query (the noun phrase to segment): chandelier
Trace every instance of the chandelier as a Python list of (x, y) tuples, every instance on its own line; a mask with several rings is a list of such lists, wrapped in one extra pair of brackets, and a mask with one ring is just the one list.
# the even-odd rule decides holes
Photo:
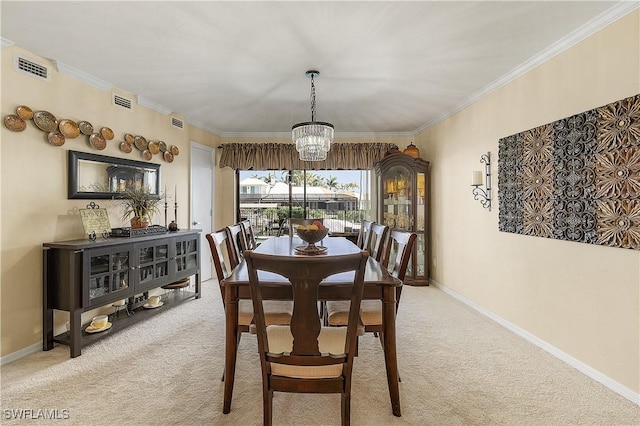
[(313, 70), (309, 70), (305, 74), (311, 78), (311, 92), (310, 96), (311, 110), (311, 121), (295, 124), (292, 128), (292, 139), (296, 145), (296, 149), (299, 153), (300, 160), (307, 161), (321, 161), (326, 160), (330, 145), (334, 137), (334, 126), (329, 123), (315, 121), (316, 104), (315, 99), (315, 92), (314, 77), (319, 76), (319, 71)]

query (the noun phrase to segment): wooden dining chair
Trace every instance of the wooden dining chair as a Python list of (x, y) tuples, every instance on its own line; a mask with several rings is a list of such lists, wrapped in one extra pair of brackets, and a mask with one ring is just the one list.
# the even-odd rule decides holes
[[(382, 263), (387, 269), (393, 264), (390, 271), (391, 275), (403, 281), (405, 277), (417, 235), (411, 232), (392, 230), (389, 236), (384, 252), (385, 252)], [(361, 304), (360, 315), (362, 324), (365, 328), (365, 332), (372, 332), (380, 337), (382, 345), (384, 344), (382, 336), (382, 302), (379, 300), (363, 300)], [(350, 309), (348, 301), (326, 301), (327, 316), (326, 321), (330, 326), (344, 326), (347, 322)], [(402, 285), (396, 288), (396, 313), (398, 310), (402, 289)]]
[(243, 234), (243, 238), (241, 238), (241, 243), (245, 243), (241, 250), (254, 250), (257, 246), (254, 230), (250, 220), (244, 220), (240, 222)]
[[(233, 253), (232, 242), (226, 227), (215, 232), (206, 234), (206, 238), (209, 244), (210, 250), (214, 265), (215, 272), (219, 283), (225, 278), (229, 276), (238, 263)], [(289, 324), (293, 311), (293, 303), (289, 301), (268, 301), (265, 305), (265, 319), (268, 324)], [(242, 333), (248, 333), (254, 317), (253, 310), (253, 306), (251, 300), (238, 300), (238, 329), (237, 340), (239, 344)], [(220, 285), (220, 289), (223, 305), (226, 309), (226, 303), (224, 295), (224, 289)], [(222, 379), (224, 382), (224, 374)]]
[[(274, 392), (313, 393), (341, 393), (341, 425), (350, 425), (351, 378), (358, 328), (358, 315), (364, 287), (364, 273), (368, 255), (367, 251), (336, 257), (310, 256), (291, 257), (268, 255), (246, 251), (245, 256), (249, 275), (251, 295), (255, 314), (255, 322), (262, 373), (263, 403), (263, 425), (268, 426), (272, 424), (272, 401)], [(355, 270), (350, 302), (351, 308), (346, 327), (323, 327), (316, 309), (320, 282), (331, 275)], [(265, 321), (262, 293), (262, 285), (257, 271), (266, 271), (284, 276), (290, 281), (293, 288), (294, 311), (290, 326), (269, 326)]]
[(244, 240), (244, 235), (241, 223), (235, 223), (237, 224), (225, 226), (225, 228), (229, 236), (229, 239), (232, 245), (233, 253), (237, 265), (243, 258), (242, 252), (247, 243)]
[(390, 229), (388, 226), (374, 222), (371, 225), (368, 239), (365, 243), (364, 249), (369, 251), (371, 257), (378, 261), (381, 261), (384, 251), (386, 245), (387, 235)]
[(374, 223), (372, 221), (362, 220), (360, 229), (357, 241), (357, 246), (361, 249), (365, 249), (367, 243), (370, 236), (371, 225)]

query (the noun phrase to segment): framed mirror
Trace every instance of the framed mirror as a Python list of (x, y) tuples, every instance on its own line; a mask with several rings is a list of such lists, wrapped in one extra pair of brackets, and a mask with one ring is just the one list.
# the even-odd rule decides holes
[(127, 189), (144, 187), (148, 189), (150, 194), (160, 197), (160, 165), (156, 164), (69, 150), (68, 155), (68, 199), (110, 199)]

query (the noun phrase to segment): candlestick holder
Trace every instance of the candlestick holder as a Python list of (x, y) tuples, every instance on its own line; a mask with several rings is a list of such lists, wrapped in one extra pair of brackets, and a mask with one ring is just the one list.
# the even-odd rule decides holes
[(164, 215), (165, 227), (167, 227), (167, 220), (168, 206), (168, 202), (167, 204), (166, 199), (165, 197), (164, 210)]
[(474, 188), (472, 191), (475, 200), (479, 200), (482, 206), (490, 211), (491, 211), (491, 183), (490, 156), (490, 152), (486, 152), (488, 153), (481, 155), (480, 162), (485, 164), (485, 189), (479, 188), (483, 184), (480, 182), (476, 182), (474, 177), (472, 184)]
[(174, 204), (174, 214), (175, 220), (171, 222), (168, 226), (169, 231), (170, 231), (174, 232), (178, 230), (177, 219), (177, 217), (178, 205), (176, 201)]

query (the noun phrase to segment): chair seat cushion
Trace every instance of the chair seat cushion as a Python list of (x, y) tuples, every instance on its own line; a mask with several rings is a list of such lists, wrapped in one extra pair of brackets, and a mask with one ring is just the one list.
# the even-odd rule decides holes
[[(263, 302), (263, 307), (265, 314), (265, 319), (266, 325), (286, 325), (290, 323), (293, 311), (293, 301), (273, 301), (269, 300)], [(239, 300), (238, 309), (239, 310), (238, 321), (239, 325), (249, 326), (253, 320), (253, 305), (251, 300)]]
[[(326, 305), (327, 309), (327, 316), (329, 325), (334, 326), (346, 326), (348, 322), (348, 318), (350, 306), (350, 301), (327, 301)], [(366, 326), (377, 325), (382, 325), (382, 302), (379, 300), (362, 300), (361, 304), (360, 315), (362, 324)]]
[[(297, 378), (331, 378), (338, 377), (342, 374), (343, 364), (339, 364), (323, 366), (299, 366), (280, 364), (271, 362), (271, 371), (273, 375), (283, 376)], [(321, 353), (329, 353), (335, 355), (340, 355), (344, 354), (347, 327), (322, 327), (318, 339), (319, 349)], [(267, 327), (267, 336), (270, 353), (276, 353), (291, 352), (293, 348), (293, 338), (289, 326), (279, 326), (275, 325)]]

